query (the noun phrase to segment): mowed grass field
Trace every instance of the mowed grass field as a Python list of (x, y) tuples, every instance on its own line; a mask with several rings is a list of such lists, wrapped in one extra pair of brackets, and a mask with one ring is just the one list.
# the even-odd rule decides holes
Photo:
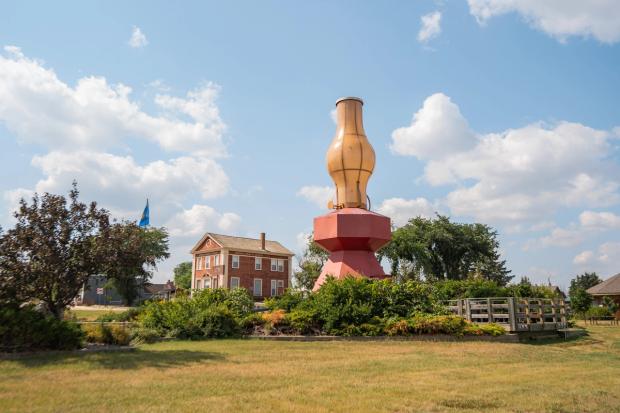
[(0, 362), (0, 412), (198, 412), (405, 412), (620, 412), (620, 327), (590, 326), (590, 336), (571, 341), (540, 344), (520, 344), (469, 342), (272, 342), (249, 340), (177, 341), (140, 346), (135, 352), (40, 355)]
[(112, 306), (108, 307), (100, 306), (102, 307), (77, 307), (66, 311), (66, 317), (70, 318), (73, 316), (80, 321), (94, 321), (97, 317), (113, 312), (120, 312), (125, 311), (129, 308), (125, 307), (116, 307)]

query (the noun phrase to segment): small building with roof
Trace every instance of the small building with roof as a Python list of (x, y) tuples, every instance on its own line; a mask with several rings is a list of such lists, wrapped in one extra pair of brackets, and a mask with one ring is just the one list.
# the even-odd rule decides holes
[(613, 299), (616, 303), (620, 304), (620, 273), (619, 273), (592, 287), (587, 290), (588, 293), (593, 296), (596, 304), (601, 304), (604, 297), (609, 297)]
[(258, 301), (268, 297), (281, 295), (291, 282), (293, 265), (292, 258), (295, 254), (276, 241), (267, 240), (263, 232), (258, 239), (219, 234), (207, 232), (196, 244), (191, 251), (193, 257), (192, 264), (192, 289), (197, 290), (208, 288), (246, 288)]

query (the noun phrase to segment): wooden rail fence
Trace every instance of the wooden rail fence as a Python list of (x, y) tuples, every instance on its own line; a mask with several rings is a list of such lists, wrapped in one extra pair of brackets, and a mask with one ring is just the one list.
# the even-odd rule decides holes
[(453, 300), (447, 302), (448, 309), (472, 322), (479, 323), (496, 323), (502, 326), (510, 332), (523, 332), (556, 330), (567, 328), (567, 322), (569, 307), (567, 303), (562, 299), (504, 297), (494, 297), (490, 298), (472, 298)]

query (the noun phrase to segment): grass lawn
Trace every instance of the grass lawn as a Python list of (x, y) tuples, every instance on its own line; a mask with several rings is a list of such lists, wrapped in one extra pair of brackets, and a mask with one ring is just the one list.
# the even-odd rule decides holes
[(125, 307), (114, 307), (83, 307), (73, 308), (67, 311), (66, 316), (71, 317), (69, 316), (75, 315), (78, 321), (94, 321), (98, 317), (105, 314), (112, 312), (118, 312), (125, 311), (129, 308)]
[(168, 342), (142, 346), (132, 353), (99, 353), (31, 356), (27, 358), (0, 361), (0, 412), (107, 412), (284, 411), (307, 412), (453, 412), (457, 411), (530, 412), (620, 412), (620, 327), (589, 326), (591, 335), (574, 341), (539, 344), (518, 344), (465, 342), (325, 342), (309, 343), (230, 340)]

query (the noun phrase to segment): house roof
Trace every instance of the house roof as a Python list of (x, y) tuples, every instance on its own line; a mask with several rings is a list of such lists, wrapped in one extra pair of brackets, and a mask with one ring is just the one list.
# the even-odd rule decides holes
[(207, 232), (200, 240), (190, 252), (193, 253), (198, 250), (198, 249), (208, 237), (210, 237), (223, 248), (253, 252), (268, 253), (292, 256), (295, 254), (276, 241), (269, 240), (265, 240), (265, 249), (261, 249), (261, 240), (252, 238), (240, 237)]
[(597, 285), (592, 287), (587, 290), (588, 293), (594, 295), (620, 295), (620, 273), (611, 277)]
[(162, 284), (155, 283), (151, 283), (144, 286), (145, 291), (152, 294), (155, 294), (163, 292), (172, 291), (176, 290), (174, 284), (170, 281), (167, 282)]

